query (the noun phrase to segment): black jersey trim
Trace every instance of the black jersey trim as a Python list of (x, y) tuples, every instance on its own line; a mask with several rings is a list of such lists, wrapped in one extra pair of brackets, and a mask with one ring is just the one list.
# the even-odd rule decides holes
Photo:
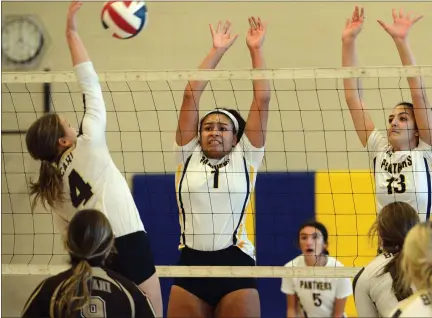
[(353, 296), (355, 300), (355, 290), (358, 280), (363, 272), (364, 272), (365, 268), (364, 266), (356, 275), (353, 280), (352, 286), (353, 288)]
[(187, 159), (184, 165), (183, 172), (179, 183), (179, 187), (178, 191), (179, 195), (179, 199), (180, 207), (183, 219), (183, 230), (181, 235), (182, 237), (183, 243), (181, 244), (186, 245), (185, 231), (186, 215), (183, 203), (182, 196), (182, 186), (184, 178), (186, 174), (187, 168), (190, 162), (192, 155), (190, 155)]
[(245, 157), (243, 157), (244, 168), (245, 170), (246, 184), (247, 188), (246, 195), (243, 205), (242, 210), (239, 221), (235, 230), (233, 234), (233, 245), (236, 245), (237, 241), (236, 235), (239, 228), (245, 212), (246, 206), (250, 196), (250, 183), (249, 174)]
[(431, 182), (431, 178), (429, 169), (428, 162), (426, 158), (424, 158), (425, 168), (427, 182), (428, 192), (427, 191), (428, 195), (427, 206), (426, 220), (429, 220), (431, 212), (431, 193), (432, 189)]
[(376, 170), (376, 163), (377, 159), (378, 158), (374, 157), (373, 162), (373, 172), (375, 178)]

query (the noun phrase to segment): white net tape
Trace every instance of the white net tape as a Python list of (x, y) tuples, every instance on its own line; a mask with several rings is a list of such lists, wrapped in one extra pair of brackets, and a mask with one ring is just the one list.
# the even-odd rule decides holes
[[(177, 70), (167, 71), (138, 71), (98, 72), (100, 81), (107, 82), (150, 81), (202, 80), (234, 80), (257, 79), (269, 79), (273, 80), (286, 79), (315, 79), (370, 78), (400, 78), (421, 76), (428, 77), (432, 77), (432, 66), (408, 66), (406, 67), (373, 67), (339, 68), (327, 68), (256, 70), (189, 70), (181, 71)], [(77, 81), (74, 72), (36, 72), (32, 73), (14, 72), (2, 72), (2, 83), (27, 83), (60, 82), (64, 83)]]
[[(299, 278), (317, 277), (318, 278), (329, 278), (354, 277), (361, 268), (351, 267), (310, 267), (300, 268), (277, 266), (257, 266), (253, 267), (239, 266), (156, 266), (159, 277), (229, 277), (238, 278), (245, 277), (268, 278), (294, 277)], [(2, 275), (55, 275), (68, 269), (68, 265), (36, 265), (16, 264), (12, 265), (2, 264)]]

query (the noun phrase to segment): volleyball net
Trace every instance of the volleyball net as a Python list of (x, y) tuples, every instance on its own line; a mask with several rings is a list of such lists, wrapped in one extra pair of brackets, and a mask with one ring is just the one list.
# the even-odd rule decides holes
[[(363, 265), (376, 254), (377, 247), (366, 235), (376, 215), (369, 153), (359, 143), (344, 96), (342, 78), (358, 78), (362, 80), (364, 100), (377, 128), (385, 133), (389, 111), (400, 101), (411, 101), (406, 77), (423, 76), (428, 92), (432, 78), (432, 66), (412, 67), (378, 67), (326, 69), (220, 70), (99, 72), (107, 111), (107, 142), (114, 161), (133, 189), (136, 175), (146, 178), (163, 176), (167, 186), (160, 186), (156, 196), (147, 192), (147, 207), (139, 206), (140, 212), (152, 222), (144, 222), (150, 234), (162, 231), (150, 225), (171, 222), (172, 226), (164, 237), (172, 237), (173, 250), (177, 250), (180, 234), (177, 205), (172, 201), (167, 209), (163, 208), (163, 198), (175, 198), (174, 178), (175, 168), (173, 149), (178, 117), (186, 84), (191, 80), (210, 80), (199, 105), (201, 114), (217, 107), (235, 108), (246, 118), (253, 97), (252, 79), (270, 79), (272, 90), (265, 157), (258, 174), (253, 207), (247, 211), (249, 225), (248, 236), (256, 244), (258, 266), (254, 268), (242, 267), (178, 267), (164, 261), (156, 267), (161, 277), (353, 277)], [(40, 164), (31, 159), (25, 147), (25, 131), (33, 121), (47, 111), (47, 107), (63, 116), (77, 128), (83, 116), (83, 99), (73, 72), (37, 72), (33, 73), (2, 73), (2, 275), (53, 275), (66, 268), (68, 259), (50, 213), (38, 205), (32, 214), (29, 193), (29, 180), (37, 178)], [(329, 253), (344, 264), (345, 268), (283, 268), (282, 265), (301, 253), (296, 248), (297, 223), (291, 220), (303, 221), (302, 215), (316, 218), (327, 226), (329, 233)], [(146, 214), (145, 209), (160, 207), (158, 213)], [(286, 187), (273, 186), (279, 182), (286, 182)], [(50, 83), (50, 92), (46, 95), (46, 83)], [(311, 176), (311, 182), (302, 182)]]

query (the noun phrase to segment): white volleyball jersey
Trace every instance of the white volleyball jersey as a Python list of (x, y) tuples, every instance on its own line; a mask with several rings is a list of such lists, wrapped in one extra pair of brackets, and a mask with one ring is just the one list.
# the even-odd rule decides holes
[(85, 98), (85, 110), (80, 129), (80, 134), (77, 139), (76, 146), (63, 154), (58, 166), (63, 177), (63, 184), (65, 196), (71, 201), (65, 203), (63, 209), (59, 212), (63, 218), (69, 221), (76, 211), (84, 209), (97, 209), (104, 213), (110, 221), (114, 233), (117, 237), (143, 230), (144, 228), (127, 182), (112, 160), (105, 138), (106, 118), (106, 111), (102, 93), (98, 78), (91, 62), (86, 62), (75, 66), (76, 76)]
[(176, 176), (176, 191), (180, 215), (181, 235), (181, 246), (187, 246), (194, 249), (204, 251), (213, 251), (223, 249), (236, 244), (247, 254), (254, 258), (254, 244), (248, 240), (246, 228), (247, 213), (256, 181), (256, 175), (264, 155), (264, 148), (254, 148), (245, 134), (229, 154), (220, 160), (208, 159), (203, 153), (197, 136), (183, 148), (175, 144), (175, 153), (178, 166)]
[(415, 149), (406, 151), (399, 151), (393, 152), (385, 136), (375, 129), (368, 138), (367, 146), (372, 162), (374, 174), (377, 205), (377, 214), (386, 205), (395, 201), (404, 202), (410, 204), (419, 214), (421, 221), (429, 220), (431, 211), (431, 179), (432, 157), (432, 147), (420, 139), (419, 144)]
[[(352, 294), (351, 278), (282, 278), (281, 291), (288, 295), (296, 295), (300, 304), (302, 311), (302, 317), (332, 317), (333, 313), (335, 300), (346, 298)], [(284, 265), (286, 267), (306, 267), (304, 256), (300, 255), (293, 260)], [(343, 264), (336, 260), (335, 258), (328, 256), (326, 267), (343, 267)], [(346, 317), (345, 312), (343, 317)]]
[(384, 253), (379, 255), (360, 271), (355, 277), (353, 281), (354, 296), (357, 312), (360, 317), (390, 317), (391, 313), (400, 301), (404, 299), (398, 299), (392, 289), (393, 279), (390, 273), (386, 273), (382, 275), (384, 268), (395, 255), (388, 253)]
[(411, 317), (432, 317), (432, 295), (425, 290), (418, 291), (407, 299), (399, 303), (398, 305), (390, 317), (394, 318)]

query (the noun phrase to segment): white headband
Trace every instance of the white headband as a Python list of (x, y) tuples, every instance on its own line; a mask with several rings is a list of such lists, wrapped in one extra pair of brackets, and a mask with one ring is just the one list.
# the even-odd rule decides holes
[(198, 131), (200, 131), (202, 122), (204, 118), (213, 113), (222, 113), (228, 117), (230, 118), (233, 123), (236, 130), (236, 133), (238, 133), (239, 129), (239, 124), (236, 118), (230, 112), (223, 109), (215, 109), (211, 111), (210, 111), (203, 116), (199, 122)]

